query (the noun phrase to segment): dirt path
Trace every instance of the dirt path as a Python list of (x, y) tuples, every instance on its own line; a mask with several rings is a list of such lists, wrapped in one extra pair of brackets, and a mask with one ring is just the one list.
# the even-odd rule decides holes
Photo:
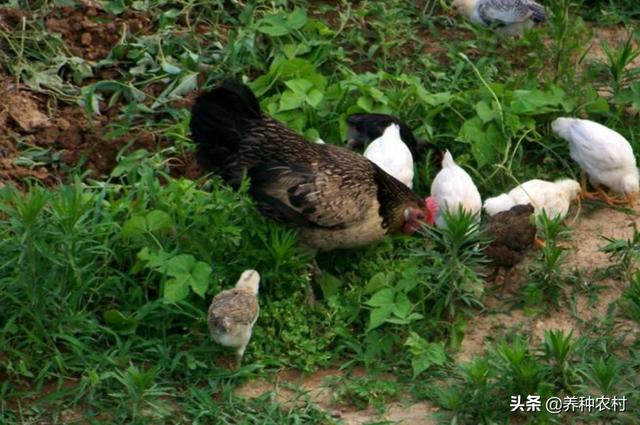
[[(386, 409), (384, 413), (379, 413), (371, 406), (363, 410), (342, 404), (335, 398), (333, 380), (345, 378), (345, 374), (338, 369), (327, 369), (308, 376), (303, 375), (295, 371), (285, 371), (278, 374), (270, 382), (262, 379), (248, 382), (235, 390), (235, 395), (247, 398), (256, 398), (268, 392), (272, 392), (275, 399), (284, 409), (292, 409), (300, 406), (308, 401), (318, 408), (328, 413), (343, 425), (358, 425), (370, 423), (387, 421), (404, 425), (434, 425), (438, 423), (432, 415), (440, 409), (428, 402), (411, 402), (409, 396), (385, 404)], [(363, 377), (366, 373), (364, 369), (358, 368), (350, 372), (350, 377)], [(380, 380), (394, 380), (392, 375), (381, 375)]]

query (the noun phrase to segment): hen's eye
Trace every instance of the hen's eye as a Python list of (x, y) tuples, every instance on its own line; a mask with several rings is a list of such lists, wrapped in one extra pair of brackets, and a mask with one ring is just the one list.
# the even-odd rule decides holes
[(425, 215), (421, 212), (419, 212), (418, 214), (417, 212), (416, 218), (419, 220), (423, 220), (425, 219)]

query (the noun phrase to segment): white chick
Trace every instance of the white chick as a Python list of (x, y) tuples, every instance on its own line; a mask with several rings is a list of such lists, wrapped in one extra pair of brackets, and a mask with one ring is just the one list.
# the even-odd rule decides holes
[(412, 188), (414, 175), (413, 158), (411, 152), (400, 136), (400, 126), (396, 124), (391, 124), (386, 128), (381, 136), (376, 139), (368, 146), (363, 155), (381, 168), (386, 172), (410, 188)]
[(240, 365), (244, 352), (252, 334), (252, 329), (258, 317), (259, 311), (259, 305), (257, 296), (259, 288), (260, 276), (256, 270), (246, 270), (241, 276), (234, 288), (222, 291), (214, 297), (208, 311), (208, 322), (213, 340), (222, 345), (236, 348), (236, 366)]
[(437, 211), (435, 223), (437, 228), (442, 228), (446, 227), (444, 212), (455, 213), (462, 209), (479, 217), (482, 206), (482, 200), (477, 188), (468, 173), (455, 163), (449, 151), (447, 150), (442, 161), (442, 168), (432, 182), (430, 196), (434, 198), (437, 204)]
[[(639, 171), (636, 165), (636, 159), (632, 148), (628, 141), (620, 134), (598, 123), (589, 120), (569, 118), (558, 118), (551, 123), (552, 130), (558, 135), (569, 142), (570, 155), (580, 166), (582, 170), (581, 183), (582, 191), (585, 198), (604, 200), (607, 204), (612, 205), (616, 203), (633, 205), (640, 189)], [(616, 199), (609, 196), (603, 191), (601, 184), (626, 198), (624, 200)], [(586, 176), (597, 190), (597, 194), (587, 193)]]
[(574, 180), (568, 179), (563, 179), (552, 182), (536, 179), (520, 184), (509, 192), (495, 197), (486, 199), (484, 204), (484, 208), (488, 215), (492, 216), (502, 211), (507, 211), (515, 205), (526, 204), (533, 204), (536, 216), (540, 215), (544, 209), (548, 218), (554, 218), (559, 216), (563, 218), (567, 215), (571, 202), (579, 198), (580, 190), (580, 184)]
[(318, 138), (315, 142), (317, 144), (325, 144), (324, 140), (322, 138)]
[(546, 14), (543, 6), (531, 0), (454, 0), (451, 7), (453, 11), (458, 12), (464, 15), (472, 21), (487, 26), (497, 26), (497, 31), (514, 36), (521, 36), (525, 29), (531, 28), (536, 22), (544, 22), (546, 19)]

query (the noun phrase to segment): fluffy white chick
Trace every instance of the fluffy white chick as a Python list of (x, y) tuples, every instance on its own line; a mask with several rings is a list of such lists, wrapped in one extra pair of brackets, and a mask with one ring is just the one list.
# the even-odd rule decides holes
[(546, 14), (543, 6), (531, 0), (454, 0), (451, 7), (453, 12), (459, 12), (474, 22), (487, 26), (495, 26), (498, 31), (514, 36), (521, 36), (525, 29), (531, 28), (536, 23), (546, 21)]
[(472, 179), (467, 172), (455, 163), (449, 151), (447, 150), (442, 161), (442, 168), (438, 173), (432, 182), (430, 196), (434, 198), (437, 204), (437, 213), (435, 223), (437, 228), (442, 228), (446, 227), (444, 215), (445, 211), (455, 213), (462, 209), (479, 217), (482, 206), (482, 201), (479, 192)]
[(222, 345), (236, 348), (236, 367), (240, 365), (243, 355), (252, 335), (252, 329), (259, 315), (259, 305), (257, 296), (259, 288), (260, 276), (256, 270), (245, 270), (233, 289), (223, 290), (214, 297), (208, 311), (208, 322), (211, 334), (213, 340)]
[(386, 172), (410, 188), (412, 188), (414, 174), (413, 157), (409, 149), (400, 136), (400, 126), (396, 124), (391, 124), (386, 128), (381, 136), (376, 139), (368, 146), (363, 155), (381, 168)]
[(507, 211), (515, 205), (526, 204), (533, 204), (536, 216), (540, 215), (544, 209), (548, 218), (554, 218), (559, 216), (563, 218), (567, 215), (572, 201), (578, 199), (580, 194), (580, 184), (574, 180), (568, 179), (563, 179), (552, 182), (538, 179), (534, 179), (523, 183), (517, 186), (509, 192), (495, 197), (486, 199), (484, 204), (484, 208), (488, 215), (492, 216), (502, 211)]
[[(632, 147), (624, 137), (615, 131), (593, 121), (573, 118), (558, 118), (552, 122), (552, 130), (558, 135), (569, 142), (570, 155), (580, 166), (583, 172), (580, 180), (584, 198), (601, 199), (610, 205), (618, 203), (632, 206), (637, 198), (640, 187), (640, 179), (635, 157)], [(602, 185), (623, 196), (626, 199), (616, 199), (611, 197), (604, 192)], [(597, 193), (587, 193), (586, 176), (596, 189)]]

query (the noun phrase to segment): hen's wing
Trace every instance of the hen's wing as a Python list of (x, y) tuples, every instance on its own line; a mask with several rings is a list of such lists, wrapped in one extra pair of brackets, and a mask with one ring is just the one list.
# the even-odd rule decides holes
[(478, 14), (484, 23), (488, 25), (496, 23), (506, 24), (506, 25), (515, 23), (524, 22), (532, 18), (534, 12), (530, 7), (529, 2), (525, 0), (488, 0), (481, 3), (478, 7)]
[(525, 214), (521, 213), (516, 213), (512, 210), (508, 210), (499, 213), (489, 218), (489, 233), (494, 239), (494, 244), (506, 246), (511, 250), (519, 252), (523, 252), (530, 247), (533, 243), (536, 231), (536, 227), (531, 221), (531, 215), (534, 211)]
[(619, 169), (630, 166), (635, 167), (635, 159), (631, 146), (622, 136), (606, 127), (594, 122), (586, 120), (575, 120), (570, 123), (569, 127), (571, 138), (571, 157), (582, 166), (585, 171), (590, 175), (602, 173)]
[(317, 163), (304, 165), (299, 164), (270, 162), (258, 165), (248, 170), (251, 181), (251, 193), (255, 198), (262, 213), (277, 221), (284, 222), (292, 222), (301, 227), (313, 228), (340, 229), (348, 227), (362, 218), (376, 196), (376, 189), (370, 172), (363, 169), (361, 175), (356, 176), (349, 172), (341, 172), (332, 168), (332, 164), (328, 162), (321, 168)]
[(208, 321), (211, 328), (221, 332), (229, 332), (231, 327), (235, 325), (250, 325), (254, 323), (257, 317), (259, 310), (259, 306), (257, 297), (243, 290), (235, 288), (220, 292), (215, 296), (208, 310)]

